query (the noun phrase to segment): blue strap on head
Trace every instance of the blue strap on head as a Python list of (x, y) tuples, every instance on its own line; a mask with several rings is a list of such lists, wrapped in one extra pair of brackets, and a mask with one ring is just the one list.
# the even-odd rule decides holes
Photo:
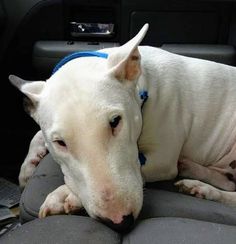
[(76, 52), (69, 55), (63, 58), (54, 68), (52, 74), (53, 74), (60, 69), (63, 65), (72, 60), (80, 57), (98, 57), (106, 59), (108, 58), (108, 54), (106, 53), (104, 53), (96, 51), (86, 51), (82, 52)]

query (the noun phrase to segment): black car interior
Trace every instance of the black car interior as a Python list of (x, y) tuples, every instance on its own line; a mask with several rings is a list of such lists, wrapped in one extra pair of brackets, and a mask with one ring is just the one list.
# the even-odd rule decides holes
[(30, 116), (23, 109), (23, 95), (9, 83), (8, 76), (14, 74), (26, 80), (45, 80), (49, 78), (56, 63), (66, 55), (76, 51), (97, 50), (102, 48), (119, 46), (123, 44), (136, 34), (145, 23), (149, 23), (149, 30), (141, 45), (152, 45), (178, 54), (215, 61), (235, 66), (236, 62), (236, 0), (118, 0), (8, 0), (0, 0), (0, 66), (1, 92), (1, 124), (0, 133), (2, 141), (1, 151), (0, 176), (10, 180), (17, 184), (20, 167), (27, 153), (30, 141), (39, 128)]

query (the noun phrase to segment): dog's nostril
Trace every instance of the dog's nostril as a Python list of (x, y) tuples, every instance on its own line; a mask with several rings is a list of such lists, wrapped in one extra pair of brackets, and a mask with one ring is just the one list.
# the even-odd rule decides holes
[(111, 220), (107, 219), (102, 219), (100, 218), (101, 221), (108, 226), (114, 230), (118, 232), (124, 233), (129, 231), (131, 229), (134, 224), (134, 218), (132, 214), (129, 214), (131, 215), (123, 216), (123, 219), (121, 223), (117, 224), (113, 223)]

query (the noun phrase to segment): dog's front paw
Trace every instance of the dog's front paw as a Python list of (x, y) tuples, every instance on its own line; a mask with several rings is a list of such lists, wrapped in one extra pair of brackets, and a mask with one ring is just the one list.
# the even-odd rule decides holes
[(218, 200), (218, 199), (220, 196), (220, 190), (212, 186), (197, 180), (192, 180), (184, 179), (186, 180), (181, 180), (175, 183), (175, 184), (179, 189), (179, 191), (185, 193), (195, 196), (199, 198), (210, 200)]
[(64, 205), (64, 209), (65, 213), (70, 214), (78, 212), (83, 207), (81, 201), (73, 194), (69, 194), (67, 198), (65, 200)]
[(43, 204), (41, 206), (39, 212), (39, 218), (45, 218), (47, 216), (51, 215), (55, 215), (63, 213), (65, 213), (64, 208), (64, 200), (63, 202), (58, 199), (53, 193), (50, 193), (47, 197)]
[(53, 215), (62, 214), (64, 213), (69, 214), (74, 213), (80, 210), (82, 207), (81, 201), (72, 193), (66, 185), (62, 185), (55, 190), (51, 193), (49, 194), (40, 208), (39, 213), (39, 218), (45, 218), (46, 216)]

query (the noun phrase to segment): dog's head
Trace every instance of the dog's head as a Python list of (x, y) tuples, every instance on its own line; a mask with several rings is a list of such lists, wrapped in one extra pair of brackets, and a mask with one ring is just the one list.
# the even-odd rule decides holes
[(95, 218), (106, 219), (118, 225), (136, 218), (141, 210), (143, 198), (143, 186), (138, 155), (137, 141), (141, 132), (142, 120), (136, 85), (141, 73), (140, 58), (138, 47), (148, 28), (147, 23), (136, 36), (123, 46), (106, 50), (109, 58), (89, 57), (77, 58), (65, 64), (45, 82), (41, 81), (29, 82), (14, 76), (9, 77), (10, 81), (23, 93), (27, 96), (30, 102), (28, 108), (30, 114), (39, 125), (44, 135), (48, 149), (54, 158), (60, 165), (64, 174), (66, 183), (77, 197), (78, 196), (89, 215)]

